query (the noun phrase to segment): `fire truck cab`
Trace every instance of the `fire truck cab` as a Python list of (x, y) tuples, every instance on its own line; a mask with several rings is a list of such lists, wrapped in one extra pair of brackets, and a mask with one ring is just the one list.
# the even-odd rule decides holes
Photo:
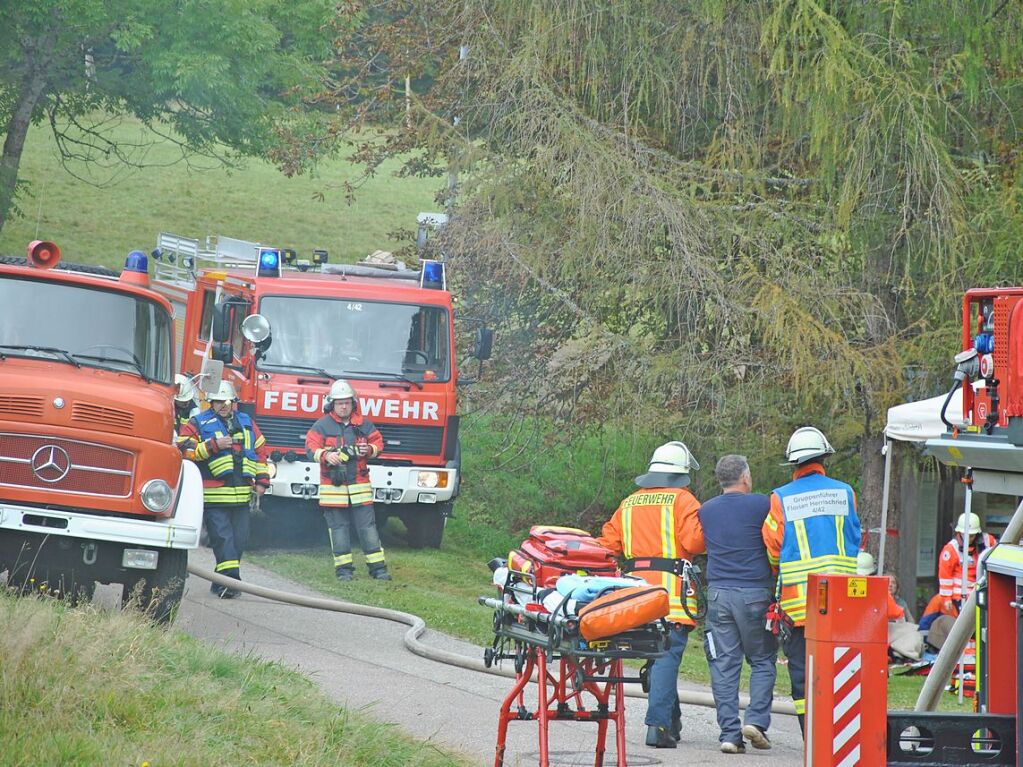
[(0, 266), (0, 566), (10, 589), (56, 594), (74, 601), (91, 597), (96, 582), (123, 584), (125, 602), (134, 599), (161, 621), (169, 620), (181, 597), (186, 576), (187, 550), (198, 545), (202, 516), (202, 486), (198, 468), (183, 459), (173, 440), (173, 324), (169, 302), (149, 289), (145, 254), (132, 252), (121, 275), (101, 268), (60, 264), (60, 250), (51, 242), (34, 242), (29, 247), (29, 259), (4, 259)]
[(307, 431), (324, 412), (324, 398), (332, 381), (345, 378), (357, 392), (360, 410), (382, 433), (385, 451), (369, 465), (378, 520), (398, 515), (407, 527), (411, 545), (439, 547), (461, 481), (452, 301), (441, 262), (424, 262), (422, 270), (328, 264), (326, 251), (315, 251), (312, 260), (298, 260), (294, 252), (224, 237), (208, 238), (202, 248), (198, 241), (161, 233), (156, 253), (164, 291), (177, 306), (183, 373), (195, 374), (208, 356), (225, 362), (224, 378), (233, 382), (240, 398), (239, 408), (254, 418), (271, 451), (271, 487), (262, 502), (277, 514), (290, 514), (295, 521), (318, 499), (320, 471), (304, 450)]

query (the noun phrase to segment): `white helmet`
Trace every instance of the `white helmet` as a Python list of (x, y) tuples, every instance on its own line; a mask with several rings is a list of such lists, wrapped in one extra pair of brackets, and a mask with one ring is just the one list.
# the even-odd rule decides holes
[(177, 388), (174, 398), (177, 403), (192, 403), (195, 399), (195, 388), (190, 377), (179, 373), (175, 375), (174, 381)]
[(217, 391), (207, 395), (207, 399), (212, 402), (217, 401), (236, 401), (238, 398), (233, 384), (227, 380), (221, 380)]
[(814, 427), (802, 427), (795, 430), (789, 440), (785, 454), (788, 463), (799, 465), (812, 459), (835, 453), (834, 449), (825, 436), (820, 430)]
[(636, 477), (635, 482), (639, 487), (687, 487), (690, 483), (690, 472), (699, 469), (699, 465), (685, 444), (679, 441), (674, 441), (662, 445), (655, 449), (650, 461), (647, 473)]
[(963, 534), (967, 529), (968, 523), (968, 535), (981, 534), (981, 524), (979, 516), (975, 513), (970, 513), (967, 521), (967, 514), (963, 513), (959, 517), (956, 525), (954, 529), (957, 533)]
[(354, 403), (356, 399), (356, 394), (354, 390), (347, 381), (340, 379), (332, 384), (325, 398), (325, 402), (329, 405), (338, 400), (352, 399)]
[(874, 556), (869, 551), (860, 551), (857, 556), (856, 567), (857, 575), (866, 576), (874, 574), (876, 570), (876, 564)]

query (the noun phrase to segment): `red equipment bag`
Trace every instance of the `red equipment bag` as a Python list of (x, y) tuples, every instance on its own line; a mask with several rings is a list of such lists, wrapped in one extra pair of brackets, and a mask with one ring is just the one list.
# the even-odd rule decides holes
[(553, 587), (558, 578), (566, 574), (597, 575), (614, 576), (620, 574), (612, 553), (602, 546), (587, 532), (576, 528), (552, 526), (533, 526), (529, 536), (519, 548), (510, 551), (508, 561), (509, 570), (533, 574), (537, 588)]
[(642, 585), (614, 590), (597, 598), (578, 609), (579, 623), (579, 632), (585, 640), (590, 641), (622, 633), (667, 616), (670, 608), (667, 590), (660, 586)]

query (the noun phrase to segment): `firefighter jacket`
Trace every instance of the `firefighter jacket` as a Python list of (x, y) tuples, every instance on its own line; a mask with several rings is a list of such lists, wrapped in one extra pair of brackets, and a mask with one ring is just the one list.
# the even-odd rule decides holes
[[(253, 484), (269, 486), (269, 475), (267, 470), (265, 441), (258, 428), (246, 413), (234, 413), (227, 423), (210, 408), (193, 417), (181, 430), (179, 439), (195, 441), (195, 447), (185, 455), (197, 464), (203, 477), (204, 501), (207, 505), (237, 505), (250, 503)], [(217, 446), (216, 439), (228, 435), (234, 440), (232, 447), (223, 449)]]
[(981, 553), (997, 544), (994, 537), (986, 532), (977, 535), (965, 555), (966, 569), (965, 583), (963, 576), (963, 563), (962, 536), (958, 533), (943, 547), (939, 555), (938, 571), (939, 595), (946, 599), (961, 601), (967, 599), (976, 582), (977, 566)]
[[(691, 559), (705, 551), (702, 533), (698, 520), (699, 502), (687, 488), (642, 488), (626, 497), (603, 528), (597, 542), (623, 558)], [(669, 593), (670, 610), (666, 620), (694, 627), (695, 622), (685, 611), (682, 604), (683, 579), (671, 572), (655, 570), (638, 570), (634, 573), (653, 585), (663, 586)], [(689, 596), (688, 608), (695, 615), (697, 608), (694, 594)]]
[(793, 621), (796, 626), (805, 626), (806, 614), (807, 580), (810, 573), (856, 574), (856, 558), (860, 546), (861, 532), (853, 489), (845, 483), (827, 477), (821, 463), (811, 462), (800, 467), (793, 473), (793, 481), (775, 490), (770, 497), (770, 512), (763, 525), (762, 532), (770, 563), (780, 571), (780, 607)]
[(176, 445), (186, 458), (191, 458), (197, 445), (197, 441), (184, 433), (184, 429), (188, 424), (192, 413), (186, 414), (182, 414), (180, 410), (175, 410), (175, 434), (174, 441)]
[[(308, 432), (306, 438), (306, 449), (309, 457), (320, 465), (320, 506), (343, 507), (372, 504), (373, 496), (367, 460), (381, 454), (383, 447), (383, 439), (378, 429), (358, 412), (353, 412), (348, 422), (343, 422), (333, 412), (329, 412), (318, 420)], [(342, 448), (365, 444), (370, 446), (370, 456), (351, 455)], [(337, 450), (342, 462), (334, 467), (325, 459), (331, 450)]]

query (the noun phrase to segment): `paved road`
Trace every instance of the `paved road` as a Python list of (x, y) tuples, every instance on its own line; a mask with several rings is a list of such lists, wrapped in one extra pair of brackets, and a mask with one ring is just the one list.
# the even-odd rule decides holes
[[(401, 642), (407, 627), (397, 623), (279, 604), (248, 595), (229, 601), (213, 599), (206, 581), (190, 575), (176, 628), (230, 651), (281, 662), (306, 674), (330, 697), (346, 707), (362, 710), (376, 719), (393, 723), (416, 737), (466, 755), (479, 765), (492, 765), (499, 704), (510, 688), (511, 680), (449, 666), (412, 655)], [(719, 753), (713, 709), (689, 705), (683, 709), (683, 740), (677, 750), (656, 750), (643, 745), (645, 700), (627, 697), (627, 749), (629, 765), (733, 764), (738, 759), (784, 767), (801, 766), (801, 740), (794, 716), (776, 716), (770, 732), (775, 746), (769, 751), (748, 750), (744, 758)], [(551, 765), (592, 765), (595, 727), (580, 723), (557, 723), (551, 726)], [(506, 764), (512, 767), (537, 764), (537, 724), (529, 722), (511, 722)], [(314, 595), (312, 591), (247, 563), (242, 569), (246, 579), (271, 588)], [(475, 658), (482, 656), (480, 648), (428, 630), (421, 641)], [(208, 549), (191, 552), (195, 564), (212, 569), (213, 559)], [(615, 764), (613, 734), (609, 734), (607, 765)]]

